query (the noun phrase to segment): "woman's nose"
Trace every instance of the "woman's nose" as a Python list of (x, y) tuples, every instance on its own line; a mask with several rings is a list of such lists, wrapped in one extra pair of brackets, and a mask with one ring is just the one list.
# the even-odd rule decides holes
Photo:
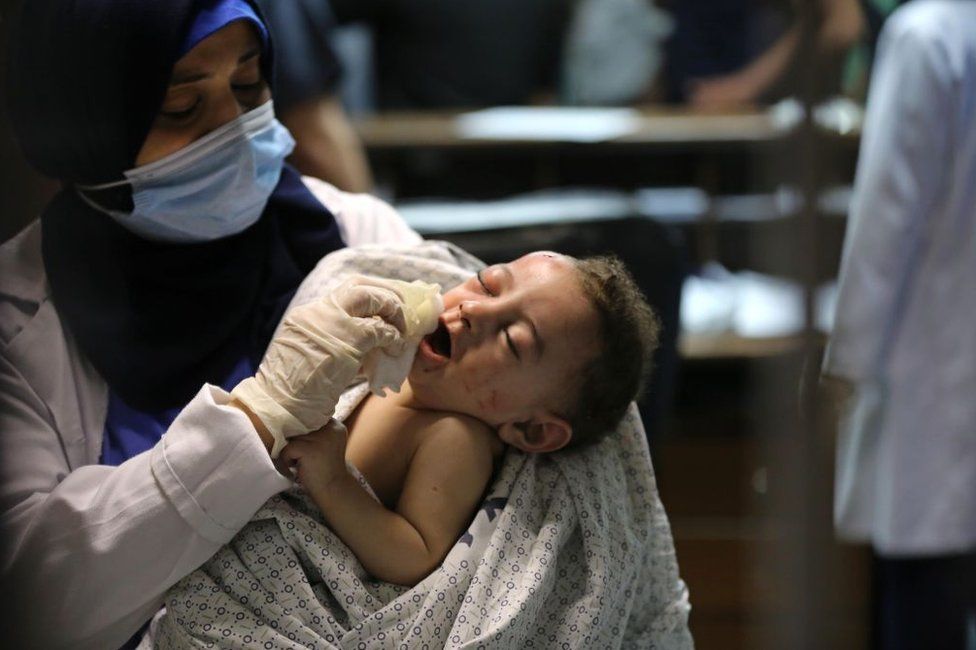
[(226, 89), (221, 89), (222, 91), (214, 98), (214, 109), (211, 115), (211, 123), (208, 125), (210, 130), (215, 130), (241, 116), (245, 111), (230, 87), (229, 84)]

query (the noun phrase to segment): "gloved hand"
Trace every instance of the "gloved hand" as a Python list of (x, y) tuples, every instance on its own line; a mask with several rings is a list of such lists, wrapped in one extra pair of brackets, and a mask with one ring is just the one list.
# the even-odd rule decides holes
[(305, 434), (323, 427), (329, 421), (341, 393), (355, 377), (366, 355), (374, 349), (383, 348), (399, 353), (404, 344), (401, 334), (405, 328), (402, 300), (398, 294), (361, 276), (351, 276), (335, 288), (330, 295), (293, 309), (286, 315), (255, 376), (244, 380), (233, 389), (232, 395), (246, 406), (265, 424), (275, 441), (271, 455), (277, 457), (287, 438)]
[(409, 373), (422, 338), (435, 330), (444, 307), (439, 285), (416, 280), (409, 282), (392, 279), (373, 279), (377, 286), (385, 287), (397, 293), (403, 299), (403, 312), (405, 320), (405, 328), (401, 330), (404, 341), (403, 351), (393, 348), (377, 349), (367, 355), (363, 362), (362, 372), (368, 380), (370, 388), (375, 395), (385, 396), (387, 388), (397, 393)]

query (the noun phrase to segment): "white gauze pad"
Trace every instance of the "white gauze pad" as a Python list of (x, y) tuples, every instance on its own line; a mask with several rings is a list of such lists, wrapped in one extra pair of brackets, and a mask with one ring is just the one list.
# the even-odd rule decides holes
[(444, 308), (439, 285), (426, 283), (418, 280), (409, 283), (399, 280), (370, 278), (370, 283), (389, 288), (403, 298), (403, 312), (406, 326), (403, 338), (405, 343), (402, 353), (394, 356), (384, 349), (378, 349), (369, 353), (363, 362), (362, 371), (368, 380), (371, 391), (376, 395), (385, 396), (386, 387), (398, 393), (412, 366), (422, 338), (436, 329), (439, 317)]

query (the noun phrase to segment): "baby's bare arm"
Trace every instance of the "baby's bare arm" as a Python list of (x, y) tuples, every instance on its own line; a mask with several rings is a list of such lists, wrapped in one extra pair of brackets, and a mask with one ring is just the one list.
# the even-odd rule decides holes
[(437, 421), (424, 436), (411, 461), (396, 510), (392, 512), (372, 498), (347, 471), (335, 472), (329, 481), (306, 481), (306, 487), (329, 525), (350, 548), (370, 574), (384, 581), (407, 585), (416, 584), (439, 565), (474, 513), (492, 472), (493, 459), (489, 439), (481, 424), (454, 417), (446, 417)]
[(412, 459), (396, 509), (397, 513), (412, 524), (423, 537), (433, 560), (425, 575), (442, 561), (471, 520), (477, 509), (492, 474), (494, 461), (491, 439), (495, 434), (482, 423), (455, 417), (445, 417), (423, 441)]

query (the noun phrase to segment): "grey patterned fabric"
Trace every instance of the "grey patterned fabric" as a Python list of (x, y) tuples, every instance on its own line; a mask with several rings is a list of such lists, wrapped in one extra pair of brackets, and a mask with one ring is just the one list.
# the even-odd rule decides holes
[[(636, 408), (632, 406), (616, 433), (590, 449), (531, 456), (510, 448), (479, 511), (440, 567), (412, 589), (379, 582), (367, 575), (351, 551), (328, 529), (314, 505), (297, 488), (270, 500), (235, 538), (202, 567), (176, 584), (167, 595), (166, 610), (152, 624), (156, 648), (607, 648), (690, 648), (688, 591), (679, 576), (669, 525), (657, 492), (644, 433)], [(407, 247), (382, 246), (339, 251), (324, 259), (300, 288), (292, 305), (314, 299), (348, 272), (439, 282), (445, 289), (468, 277), (481, 263), (459, 249), (438, 241)], [(368, 392), (362, 383), (348, 389), (337, 407), (336, 418), (345, 419)]]

